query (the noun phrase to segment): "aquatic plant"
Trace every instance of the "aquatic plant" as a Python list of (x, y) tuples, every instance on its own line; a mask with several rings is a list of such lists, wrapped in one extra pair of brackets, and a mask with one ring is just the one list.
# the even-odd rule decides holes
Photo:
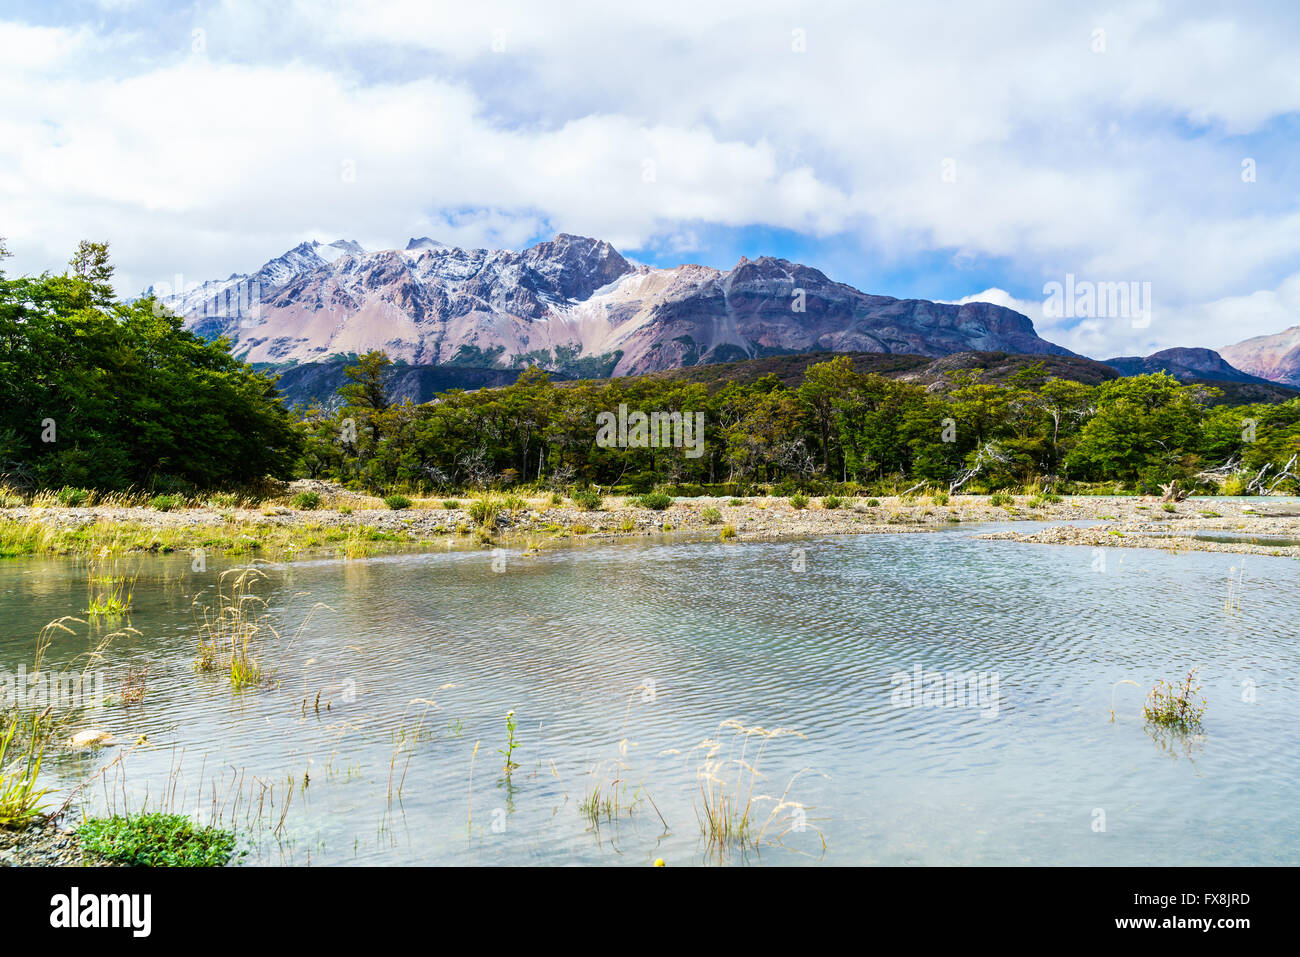
[(36, 785), (45, 749), (45, 738), (40, 732), (40, 725), (48, 716), (51, 709), (47, 708), (40, 715), (33, 717), (26, 754), (9, 764), (9, 750), (19, 724), (19, 717), (15, 716), (0, 743), (0, 827), (13, 828), (26, 826), (43, 812), (42, 799), (49, 790)]
[(1205, 701), (1200, 694), (1201, 688), (1200, 684), (1193, 685), (1197, 669), (1192, 668), (1181, 682), (1169, 683), (1159, 680), (1149, 694), (1144, 710), (1144, 716), (1149, 723), (1177, 731), (1190, 732), (1199, 730), (1205, 709)]
[(513, 770), (518, 769), (519, 765), (513, 761), (513, 752), (520, 744), (515, 735), (517, 725), (514, 716), (515, 712), (511, 709), (506, 715), (507, 742), (504, 749), (498, 749), (498, 753), (502, 754), (505, 759), (503, 770), (508, 781)]
[[(825, 849), (825, 839), (820, 829), (809, 823), (804, 805), (789, 799), (790, 788), (804, 772), (793, 774), (779, 798), (754, 793), (763, 776), (760, 768), (764, 751), (771, 741), (782, 736), (804, 737), (791, 729), (779, 728), (747, 727), (734, 719), (719, 724), (719, 730), (731, 731), (731, 736), (725, 740), (715, 737), (702, 742), (692, 751), (701, 750), (705, 753), (697, 769), (696, 815), (702, 835), (712, 846), (754, 846), (767, 842), (778, 843), (786, 833), (814, 830)], [(759, 742), (751, 757), (750, 746), (755, 738)], [(738, 743), (739, 755), (734, 754)]]
[(145, 696), (150, 669), (147, 665), (141, 668), (129, 667), (120, 683), (119, 698), (125, 704), (133, 704), (142, 702)]
[(151, 812), (85, 820), (76, 830), (85, 848), (107, 859), (131, 866), (158, 867), (221, 867), (229, 863), (235, 852), (237, 838), (233, 832), (215, 827), (197, 827), (189, 817), (178, 814)]
[[(235, 690), (267, 684), (269, 676), (261, 660), (261, 648), (270, 641), (278, 641), (282, 636), (267, 614), (267, 601), (254, 593), (256, 587), (269, 577), (255, 566), (227, 570), (219, 576), (216, 606), (204, 607), (200, 624), (200, 638), (194, 664), (195, 670), (201, 673), (224, 673)], [(317, 608), (329, 608), (318, 602), (302, 621), (289, 645), (301, 634)]]

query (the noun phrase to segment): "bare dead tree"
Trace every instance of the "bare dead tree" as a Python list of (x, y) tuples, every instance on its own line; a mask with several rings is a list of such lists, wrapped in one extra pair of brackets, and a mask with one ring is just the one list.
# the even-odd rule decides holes
[(1271, 484), (1265, 485), (1268, 480), (1268, 474), (1273, 467), (1272, 463), (1266, 463), (1248, 484), (1246, 490), (1247, 494), (1256, 494), (1265, 495), (1270, 494), (1284, 481), (1289, 478), (1296, 480), (1300, 479), (1293, 470), (1300, 455), (1293, 455), (1278, 473), (1272, 476)]
[(970, 467), (962, 470), (949, 484), (949, 495), (954, 494), (963, 486), (973, 478), (983, 472), (986, 467), (992, 464), (1004, 464), (1009, 460), (1009, 456), (998, 448), (993, 442), (985, 442), (976, 452), (975, 460)]

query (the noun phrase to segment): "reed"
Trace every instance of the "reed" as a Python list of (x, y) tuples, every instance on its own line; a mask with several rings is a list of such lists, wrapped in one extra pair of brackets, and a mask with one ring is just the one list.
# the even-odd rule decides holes
[(19, 716), (13, 717), (8, 730), (0, 740), (0, 827), (17, 828), (25, 826), (41, 815), (44, 808), (41, 802), (49, 789), (38, 786), (38, 778), (45, 750), (45, 738), (40, 732), (40, 725), (48, 716), (51, 709), (47, 709), (32, 719), (32, 727), (26, 751), (17, 761), (11, 760), (10, 751), (19, 723)]

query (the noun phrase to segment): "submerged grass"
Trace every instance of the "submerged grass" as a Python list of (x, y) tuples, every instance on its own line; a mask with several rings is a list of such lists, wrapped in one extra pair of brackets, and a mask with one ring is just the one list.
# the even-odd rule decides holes
[[(703, 751), (704, 756), (697, 768), (696, 814), (702, 836), (709, 844), (718, 848), (756, 846), (766, 843), (779, 843), (787, 833), (811, 830), (817, 834), (825, 851), (825, 839), (820, 829), (809, 823), (805, 805), (789, 799), (789, 791), (803, 771), (792, 776), (779, 798), (754, 792), (763, 776), (760, 770), (761, 757), (769, 742), (780, 736), (804, 737), (797, 732), (783, 728), (747, 727), (734, 719), (719, 724), (719, 730), (732, 732), (729, 737), (715, 736), (700, 743), (694, 750)], [(751, 756), (751, 744), (756, 738), (759, 743)]]
[[(199, 642), (194, 665), (197, 672), (225, 675), (235, 690), (268, 684), (272, 674), (263, 663), (262, 656), (267, 643), (280, 641), (282, 636), (268, 612), (268, 601), (255, 593), (255, 588), (268, 579), (268, 575), (254, 566), (225, 570), (218, 579), (216, 606), (203, 607)], [(288, 644), (293, 645), (318, 607), (328, 607), (318, 603), (311, 609)]]

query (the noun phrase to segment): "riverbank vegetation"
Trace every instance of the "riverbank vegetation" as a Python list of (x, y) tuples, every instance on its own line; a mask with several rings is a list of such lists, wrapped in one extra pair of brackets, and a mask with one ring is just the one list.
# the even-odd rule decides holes
[(227, 865), (235, 855), (237, 838), (233, 832), (214, 827), (197, 826), (188, 816), (158, 812), (100, 818), (88, 818), (76, 828), (76, 834), (87, 850), (108, 860), (131, 866), (158, 867), (217, 867)]

